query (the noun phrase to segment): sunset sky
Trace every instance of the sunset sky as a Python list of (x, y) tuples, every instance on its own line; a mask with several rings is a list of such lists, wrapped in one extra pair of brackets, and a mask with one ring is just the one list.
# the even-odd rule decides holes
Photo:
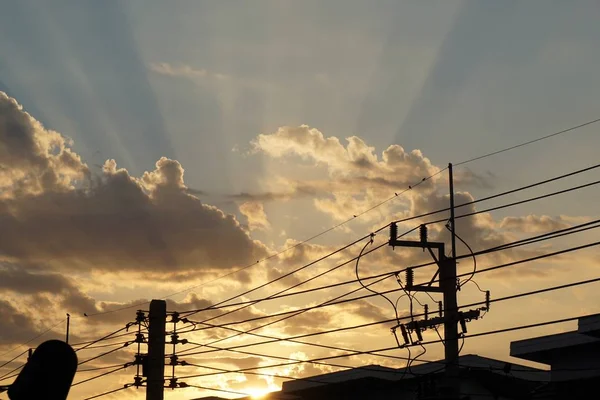
[[(595, 1), (354, 1), (166, 1), (150, 0), (104, 1), (20, 1), (2, 5), (0, 16), (0, 344), (1, 364), (45, 340), (64, 337), (66, 312), (71, 314), (72, 343), (95, 340), (135, 319), (136, 304), (167, 297), (169, 312), (200, 309), (256, 287), (346, 245), (392, 221), (448, 207), (448, 183), (447, 166), (600, 118), (600, 46), (600, 5)], [(456, 203), (460, 204), (598, 164), (600, 122), (455, 168)], [(476, 251), (598, 219), (598, 186), (458, 220), (456, 233)], [(600, 276), (598, 247), (474, 276), (480, 287), (498, 297)], [(600, 286), (588, 285), (495, 304), (483, 319), (469, 323), (469, 333), (600, 312)], [(375, 297), (309, 312), (255, 332), (280, 338), (394, 318), (394, 310), (384, 299)], [(242, 349), (256, 356), (225, 351), (180, 357), (189, 362), (228, 370), (283, 363), (267, 354), (292, 360), (326, 357), (341, 352), (284, 341)], [(219, 324), (315, 305), (360, 287), (356, 284), (263, 302), (209, 322)], [(479, 269), (600, 240), (596, 229), (476, 258)], [(362, 351), (394, 346), (390, 323), (301, 340)], [(466, 340), (462, 353), (509, 360), (510, 341), (574, 328), (569, 323)], [(284, 379), (237, 373), (185, 379), (188, 384), (253, 394), (279, 389)], [(431, 260), (420, 250), (383, 247), (360, 260), (360, 275), (369, 276)], [(234, 301), (260, 299), (314, 276), (359, 254), (367, 239), (314, 265)], [(549, 184), (459, 209), (459, 215), (599, 180), (600, 168)], [(72, 388), (70, 399), (82, 399), (133, 382), (134, 367)], [(312, 364), (296, 364), (263, 371), (298, 378), (340, 369)], [(355, 279), (354, 262), (303, 285), (294, 291)], [(403, 360), (367, 355), (332, 360), (333, 364), (404, 366)], [(134, 345), (83, 365), (81, 369), (121, 364), (133, 360)], [(168, 400), (236, 395), (191, 388), (165, 392)], [(236, 333), (216, 328), (181, 336), (203, 344)], [(459, 305), (483, 300), (483, 294), (470, 283), (459, 292)], [(145, 390), (129, 389), (101, 399), (143, 399)], [(220, 348), (265, 340), (244, 335), (218, 343)], [(430, 226), (430, 240), (449, 240), (443, 224)], [(426, 361), (443, 358), (442, 344), (427, 345)], [(178, 377), (212, 371), (183, 365), (175, 370)], [(80, 362), (113, 348), (107, 347), (78, 352)], [(399, 224), (401, 233), (441, 215)], [(379, 291), (399, 288), (393, 278), (373, 287)], [(23, 356), (0, 370), (3, 376), (26, 360)], [(458, 265), (460, 273), (472, 271), (472, 261), (464, 258)], [(388, 240), (387, 229), (377, 233), (373, 247)], [(418, 270), (416, 280), (429, 279), (435, 269)], [(106, 371), (78, 372), (75, 382)], [(219, 314), (213, 311), (193, 315), (196, 322)], [(404, 296), (397, 309), (405, 316), (410, 304)], [(257, 322), (230, 326), (244, 331), (256, 326)], [(99, 344), (118, 343), (133, 338), (133, 334)], [(407, 357), (407, 350), (398, 349), (385, 354)], [(425, 331), (425, 340), (437, 339), (435, 331)], [(416, 298), (438, 309), (425, 294)], [(339, 225), (304, 244), (299, 242)], [(399, 196), (363, 214), (398, 192)], [(436, 176), (411, 189), (407, 188), (432, 175)], [(51, 331), (16, 349), (53, 326)], [(252, 267), (218, 278), (254, 263)]]

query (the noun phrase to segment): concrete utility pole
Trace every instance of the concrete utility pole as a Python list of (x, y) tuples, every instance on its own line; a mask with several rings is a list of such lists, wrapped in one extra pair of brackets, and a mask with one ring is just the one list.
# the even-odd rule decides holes
[[(443, 314), (438, 317), (430, 318), (426, 315), (424, 320), (415, 320), (405, 324), (401, 324), (393, 328), (394, 333), (397, 327), (402, 328), (402, 334), (406, 345), (419, 343), (422, 339), (421, 331), (442, 324), (444, 328), (445, 356), (445, 371), (446, 383), (443, 395), (445, 399), (459, 399), (460, 393), (460, 380), (458, 359), (459, 353), (458, 338), (458, 323), (460, 322), (466, 332), (466, 321), (479, 318), (480, 310), (473, 310), (459, 313), (457, 302), (457, 288), (455, 224), (453, 175), (452, 164), (449, 165), (450, 215), (448, 226), (452, 235), (451, 242), (452, 254), (449, 259), (445, 254), (445, 246), (443, 242), (430, 242), (427, 238), (427, 225), (421, 225), (420, 232), (420, 241), (398, 240), (397, 223), (391, 223), (389, 246), (413, 247), (427, 249), (438, 266), (438, 270), (428, 283), (414, 285), (414, 275), (413, 268), (407, 268), (404, 289), (408, 292), (435, 292), (443, 294)], [(416, 332), (417, 340), (413, 340), (410, 332)], [(439, 286), (432, 285), (439, 275)], [(437, 254), (432, 250), (437, 250)]]
[(162, 300), (151, 300), (149, 315), (148, 342), (147, 371), (145, 375), (147, 376), (147, 383), (146, 400), (164, 400), (164, 379), (165, 357), (166, 313), (166, 301)]
[(458, 334), (457, 324), (459, 319), (457, 300), (457, 280), (456, 249), (455, 220), (454, 187), (453, 180), (453, 168), (452, 163), (448, 163), (449, 175), (450, 218), (449, 225), (451, 232), (451, 259), (445, 259), (446, 266), (440, 269), (440, 285), (443, 291), (443, 298), (446, 318), (444, 324), (446, 373), (450, 390), (449, 395), (453, 398), (459, 398), (460, 390), (460, 380), (458, 359), (459, 355)]

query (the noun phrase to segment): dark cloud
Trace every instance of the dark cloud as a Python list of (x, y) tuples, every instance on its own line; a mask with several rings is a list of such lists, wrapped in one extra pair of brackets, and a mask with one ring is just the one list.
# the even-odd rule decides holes
[(0, 299), (0, 319), (2, 322), (2, 329), (0, 333), (0, 345), (10, 345), (21, 344), (24, 340), (24, 338), (30, 338), (36, 336), (41, 333), (33, 322), (31, 318), (15, 307), (8, 301)]

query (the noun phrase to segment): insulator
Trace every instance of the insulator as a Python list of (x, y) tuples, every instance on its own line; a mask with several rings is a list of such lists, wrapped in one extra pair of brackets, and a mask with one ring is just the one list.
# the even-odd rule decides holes
[(425, 245), (428, 241), (428, 229), (426, 225), (421, 223), (419, 231), (420, 233), (420, 240), (423, 245)]
[(438, 301), (438, 306), (439, 316), (440, 318), (443, 317), (443, 305), (442, 301)]
[(393, 246), (394, 241), (397, 239), (398, 235), (398, 231), (397, 224), (394, 222), (393, 221), (390, 225), (390, 244)]
[(459, 315), (459, 319), (462, 331), (463, 334), (467, 333), (467, 329), (466, 322), (464, 318), (464, 316), (462, 312), (460, 312)]
[(417, 336), (417, 340), (420, 342), (424, 341), (423, 340), (422, 333), (421, 335), (421, 330), (419, 326), (418, 321), (415, 321), (415, 332)]
[(134, 382), (133, 386), (134, 386), (138, 387), (142, 385), (142, 377), (140, 376), (135, 376), (134, 378)]
[(410, 341), (408, 333), (404, 325), (400, 325), (402, 335), (405, 342), (405, 344), (410, 344)]
[(144, 343), (145, 341), (145, 339), (144, 334), (140, 333), (137, 333), (136, 336), (135, 343)]
[(178, 334), (177, 334), (172, 334), (171, 337), (171, 344), (176, 344), (180, 342), (178, 340), (179, 336)]
[(486, 292), (485, 301), (486, 307), (486, 311), (489, 311), (490, 307), (490, 292), (488, 289)]
[(170, 378), (169, 380), (170, 382), (168, 386), (169, 388), (174, 389), (178, 387), (177, 382), (178, 378)]
[(145, 321), (145, 313), (140, 310), (136, 312), (136, 321), (137, 323), (141, 323), (141, 322)]
[(170, 364), (168, 365), (177, 365), (178, 357), (177, 355), (173, 355), (171, 356), (170, 357)]
[(426, 303), (424, 306), (424, 319), (427, 320), (428, 320), (428, 315), (429, 309), (428, 311), (428, 306)]
[(174, 312), (171, 316), (171, 321), (169, 322), (174, 323), (176, 323), (180, 321), (179, 317), (179, 313), (178, 312)]
[(414, 284), (414, 272), (412, 268), (413, 267), (410, 267), (406, 269), (406, 288), (410, 290), (410, 288), (412, 288)]

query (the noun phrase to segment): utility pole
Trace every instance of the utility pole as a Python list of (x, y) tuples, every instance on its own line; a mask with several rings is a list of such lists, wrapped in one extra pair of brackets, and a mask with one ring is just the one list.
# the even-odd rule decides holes
[(69, 337), (70, 323), (70, 315), (71, 314), (67, 313), (66, 330), (66, 342), (68, 345), (69, 341)]
[(164, 379), (165, 357), (166, 314), (166, 302), (163, 300), (152, 300), (150, 306), (148, 336), (148, 344), (147, 369), (146, 373), (147, 379), (147, 383), (146, 400), (164, 400)]
[[(454, 196), (453, 173), (451, 162), (448, 167), (449, 171), (450, 213), (450, 218), (447, 225), (451, 232), (451, 257), (447, 257), (445, 253), (445, 246), (443, 242), (429, 242), (427, 236), (427, 225), (420, 225), (420, 241), (398, 240), (398, 228), (394, 221), (390, 226), (390, 236), (389, 245), (393, 247), (397, 246), (427, 249), (438, 266), (438, 270), (428, 283), (420, 284), (414, 284), (414, 270), (410, 267), (406, 269), (405, 285), (402, 285), (401, 278), (397, 275), (398, 281), (407, 292), (426, 292), (443, 293), (443, 306), (439, 303), (440, 313), (439, 317), (430, 318), (428, 314), (428, 306), (425, 310), (425, 318), (421, 320), (412, 320), (408, 323), (396, 326), (391, 330), (396, 334), (396, 328), (401, 328), (405, 344), (401, 345), (397, 335), (396, 338), (400, 347), (416, 344), (422, 341), (422, 331), (443, 324), (444, 328), (445, 370), (446, 385), (442, 395), (444, 399), (458, 400), (460, 395), (459, 353), (458, 338), (459, 340), (458, 325), (459, 321), (464, 334), (466, 330), (466, 322), (480, 318), (480, 309), (459, 312), (457, 301), (457, 277)], [(439, 275), (439, 285), (433, 285)], [(413, 339), (411, 332), (416, 333), (417, 339)], [(433, 251), (437, 249), (437, 254)]]
[(450, 162), (448, 165), (449, 175), (450, 219), (449, 224), (451, 232), (451, 258), (445, 258), (444, 263), (447, 265), (440, 269), (440, 285), (443, 291), (443, 298), (446, 317), (444, 323), (446, 376), (450, 390), (449, 397), (457, 399), (460, 393), (460, 380), (458, 359), (459, 355), (458, 336), (458, 331), (457, 324), (459, 320), (457, 298), (457, 279), (455, 222), (454, 188), (453, 179), (453, 166)]

